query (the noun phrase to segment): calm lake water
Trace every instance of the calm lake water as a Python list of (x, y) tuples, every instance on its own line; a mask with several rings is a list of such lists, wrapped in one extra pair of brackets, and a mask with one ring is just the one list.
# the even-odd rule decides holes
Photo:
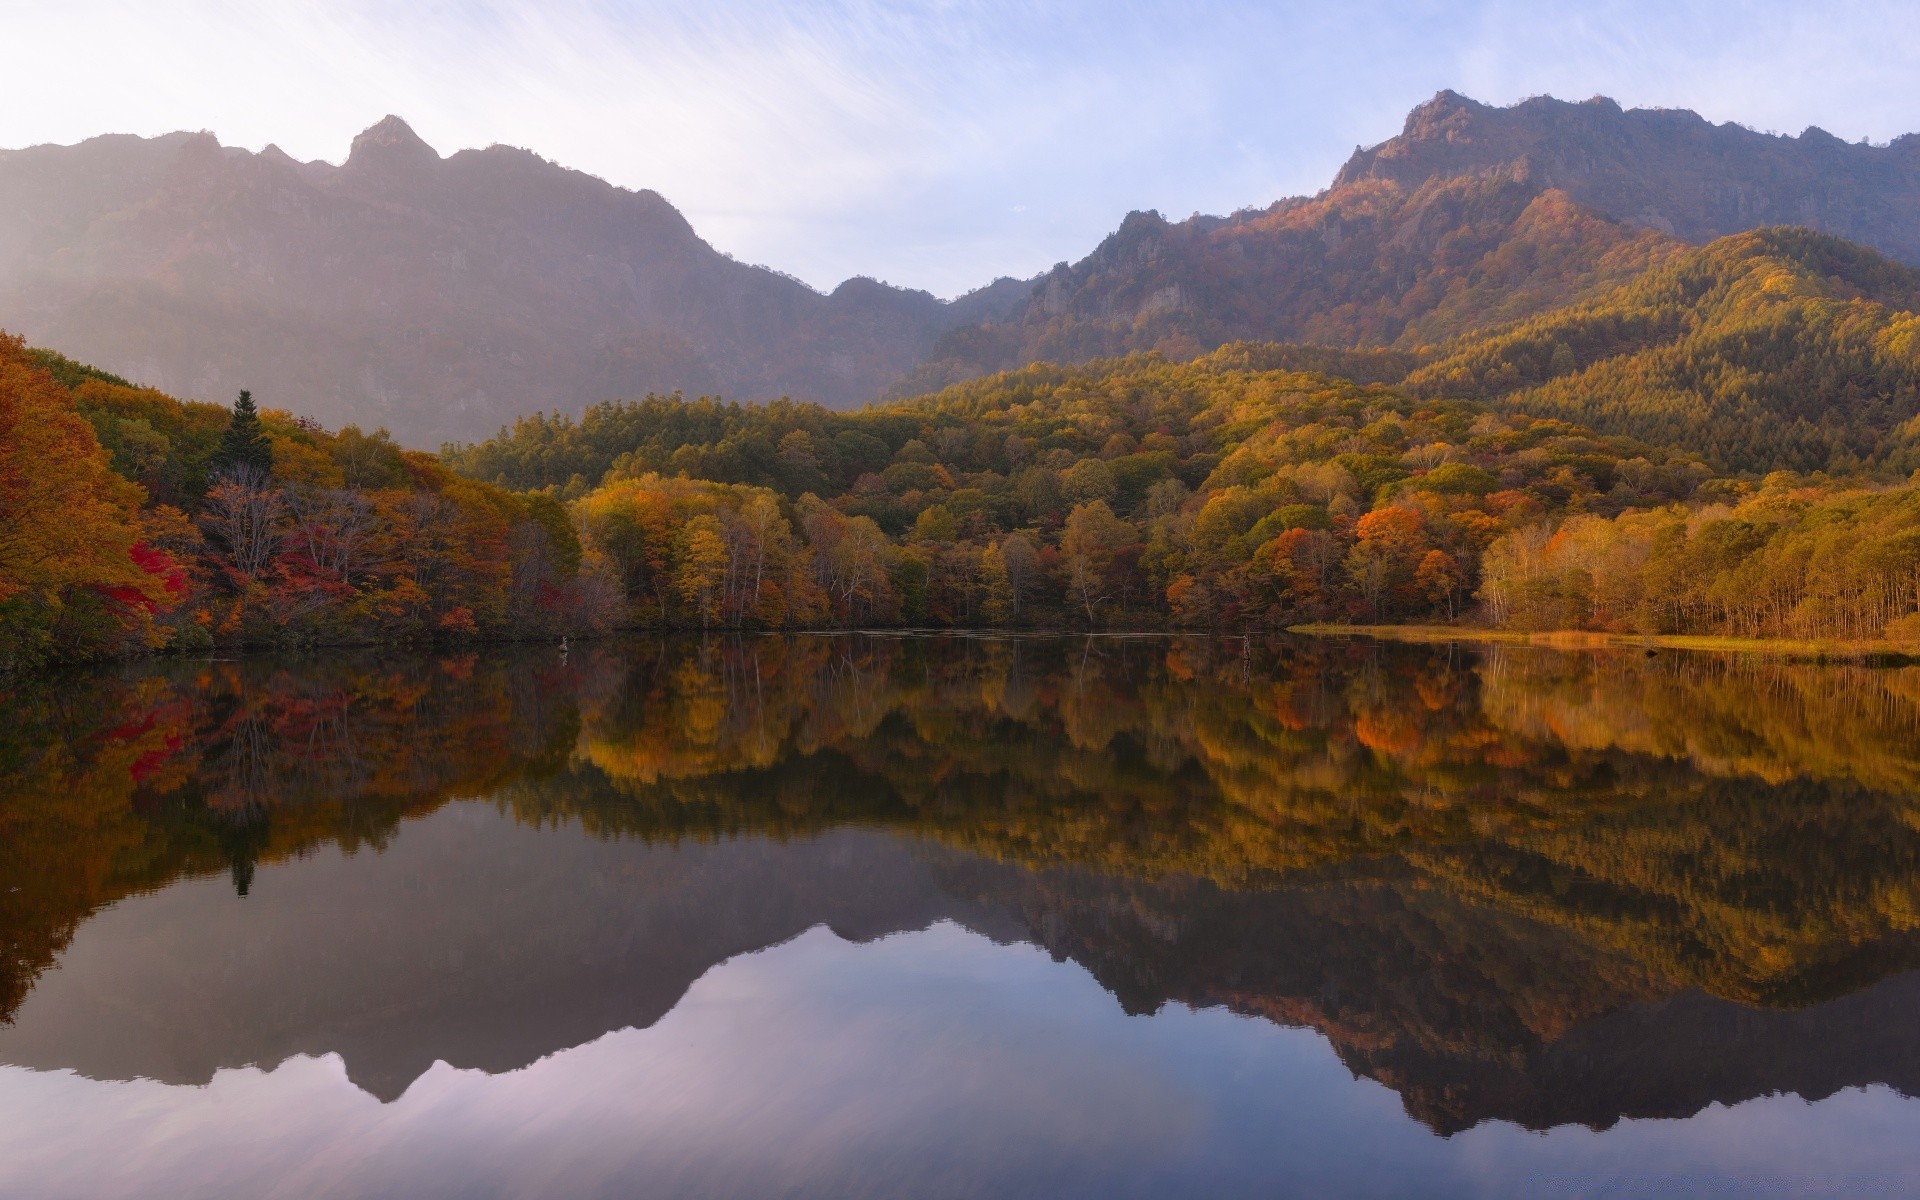
[(1710, 657), (1183, 638), (818, 637), (626, 642), (443, 655), (176, 662), (57, 677), (0, 698), (0, 1196), (120, 1196), (1905, 1196), (1920, 1189), (1920, 670), (1788, 665)]

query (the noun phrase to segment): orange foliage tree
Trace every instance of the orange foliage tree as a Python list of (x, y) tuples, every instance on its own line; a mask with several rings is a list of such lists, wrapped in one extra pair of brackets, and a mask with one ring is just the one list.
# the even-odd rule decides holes
[(111, 653), (130, 645), (153, 645), (153, 613), (176, 597), (182, 579), (171, 557), (142, 543), (134, 513), (144, 497), (141, 488), (115, 475), (90, 425), (76, 414), (66, 391), (26, 353), (20, 340), (0, 337), (0, 665), (38, 662), (58, 646), (79, 657)]

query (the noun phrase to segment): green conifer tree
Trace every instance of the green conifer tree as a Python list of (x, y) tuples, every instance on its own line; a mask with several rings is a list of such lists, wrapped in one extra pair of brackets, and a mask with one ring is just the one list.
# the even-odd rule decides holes
[(273, 462), (272, 446), (260, 424), (256, 407), (248, 390), (241, 390), (234, 405), (229, 424), (210, 463), (212, 474), (231, 474), (244, 469), (251, 469), (263, 477), (272, 470)]

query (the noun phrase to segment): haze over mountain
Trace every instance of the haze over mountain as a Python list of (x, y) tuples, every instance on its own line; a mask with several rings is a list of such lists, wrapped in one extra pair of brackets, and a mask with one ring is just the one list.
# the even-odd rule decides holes
[(953, 302), (856, 278), (825, 296), (772, 270), (740, 264), (711, 248), (659, 194), (627, 191), (507, 146), (440, 156), (395, 117), (364, 132), (342, 166), (223, 147), (209, 134), (95, 138), (79, 146), (0, 151), (0, 327), (179, 395), (226, 401), (239, 387), (328, 424), (384, 425), (414, 445), (484, 436), (516, 415), (674, 389), (755, 401), (786, 395), (842, 407), (1043, 359), (1072, 361), (1153, 348), (1182, 358), (1239, 339), (1418, 349), (1594, 297), (1632, 281), (1692, 243), (1771, 224), (1802, 224), (1920, 263), (1920, 135), (1877, 146), (1846, 144), (1816, 129), (1791, 139), (1708, 122), (1691, 113), (1536, 99), (1502, 110), (1445, 91), (1411, 113), (1400, 136), (1354, 155), (1326, 192), (1232, 215), (1174, 222), (1137, 212), (1088, 256), (1027, 284), (1005, 279)]
[(737, 263), (710, 247), (659, 194), (627, 191), (503, 145), (442, 157), (393, 116), (358, 136), (344, 164), (297, 163), (271, 146), (259, 154), (220, 145), (210, 133), (95, 138), (81, 145), (0, 152), (0, 326), (92, 359), (140, 381), (198, 398), (228, 400), (239, 387), (330, 424), (384, 425), (416, 445), (487, 432), (514, 414), (675, 388), (759, 399), (790, 392), (844, 405), (870, 396), (914, 363), (944, 326), (989, 315), (1008, 291), (992, 288), (954, 304), (858, 278), (824, 296), (774, 270)]

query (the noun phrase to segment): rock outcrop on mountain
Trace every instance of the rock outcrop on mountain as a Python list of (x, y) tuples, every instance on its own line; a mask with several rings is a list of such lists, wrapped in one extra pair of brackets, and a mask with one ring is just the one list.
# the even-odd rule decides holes
[(208, 133), (98, 137), (82, 144), (0, 152), (0, 326), (179, 395), (224, 401), (249, 386), (270, 406), (295, 410), (330, 424), (382, 425), (416, 446), (484, 435), (518, 414), (674, 389), (761, 400), (787, 393), (845, 406), (871, 397), (915, 363), (951, 323), (990, 319), (1020, 292), (1004, 283), (952, 304), (866, 279), (850, 279), (827, 296), (770, 269), (742, 264), (715, 250), (656, 192), (625, 190), (504, 145), (441, 156), (394, 116), (357, 136), (344, 164), (299, 163), (272, 146), (257, 154), (221, 145)]

